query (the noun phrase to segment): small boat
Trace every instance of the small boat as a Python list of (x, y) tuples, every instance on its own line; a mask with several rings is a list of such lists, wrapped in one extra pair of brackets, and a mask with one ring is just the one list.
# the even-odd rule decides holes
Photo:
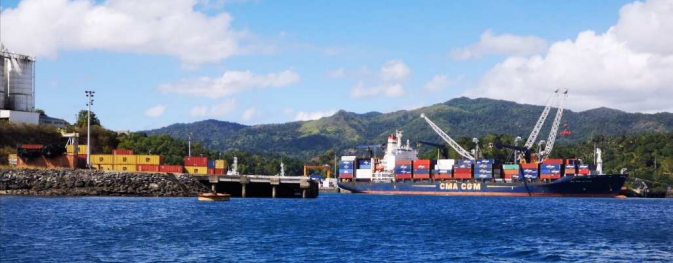
[(198, 200), (201, 201), (229, 201), (231, 196), (230, 194), (220, 193), (199, 193), (198, 196)]

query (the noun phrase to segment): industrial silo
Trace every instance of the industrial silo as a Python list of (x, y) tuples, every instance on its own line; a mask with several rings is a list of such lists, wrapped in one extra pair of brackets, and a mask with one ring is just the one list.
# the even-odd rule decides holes
[(7, 93), (7, 88), (8, 88), (6, 80), (7, 76), (6, 68), (5, 66), (6, 60), (4, 56), (0, 56), (0, 109), (5, 109), (5, 105)]
[(8, 88), (7, 93), (8, 99), (6, 108), (17, 111), (33, 111), (35, 103), (34, 94), (34, 60), (27, 56), (11, 54), (5, 65), (9, 70), (7, 76)]

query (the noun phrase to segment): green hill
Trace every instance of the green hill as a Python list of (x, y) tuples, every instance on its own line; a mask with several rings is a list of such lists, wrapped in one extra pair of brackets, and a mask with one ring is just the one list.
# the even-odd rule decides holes
[[(507, 101), (481, 98), (475, 99), (461, 97), (443, 103), (408, 111), (403, 110), (389, 113), (372, 112), (363, 114), (341, 111), (332, 116), (312, 121), (250, 126), (223, 121), (209, 120), (185, 124), (176, 124), (146, 132), (150, 134), (167, 134), (173, 137), (186, 139), (188, 134), (192, 132), (194, 140), (213, 150), (236, 150), (265, 153), (283, 154), (303, 158), (309, 158), (323, 154), (326, 150), (333, 149), (341, 150), (361, 144), (377, 144), (384, 143), (387, 135), (393, 133), (396, 129), (404, 131), (405, 139), (409, 139), (412, 143), (418, 140), (441, 142), (441, 140), (419, 116), (423, 112), (453, 138), (470, 137), (480, 137), (490, 134), (506, 134), (526, 138), (543, 110), (542, 106), (519, 104)], [(582, 112), (564, 111), (562, 123), (567, 124), (573, 135), (566, 137), (559, 136), (556, 142), (560, 145), (585, 141), (598, 135), (631, 135), (645, 133), (673, 132), (673, 113), (642, 114), (638, 113), (629, 113), (607, 108), (598, 108)], [(538, 140), (546, 138), (555, 112), (553, 108)]]

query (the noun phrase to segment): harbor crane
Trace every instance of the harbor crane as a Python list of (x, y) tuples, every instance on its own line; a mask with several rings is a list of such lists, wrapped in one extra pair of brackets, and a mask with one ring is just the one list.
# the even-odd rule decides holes
[(471, 155), (471, 153), (463, 148), (448, 135), (443, 131), (433, 122), (428, 118), (425, 114), (421, 113), (420, 117), (424, 119), (435, 132), (460, 155), (465, 158), (470, 160), (474, 160), (476, 158), (475, 157)]
[(568, 90), (566, 88), (563, 93), (561, 98), (559, 98), (558, 106), (556, 114), (547, 140), (546, 139), (546, 144), (543, 150), (539, 159), (542, 160), (546, 159), (550, 154), (553, 148), (558, 132), (561, 120), (563, 113), (565, 101), (567, 97)]

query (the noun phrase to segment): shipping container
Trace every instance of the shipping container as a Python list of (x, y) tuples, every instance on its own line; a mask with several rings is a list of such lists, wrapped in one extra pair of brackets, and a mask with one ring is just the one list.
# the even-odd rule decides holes
[(208, 158), (206, 157), (197, 157), (193, 156), (191, 157), (184, 157), (184, 166), (204, 167), (207, 167), (208, 165)]
[(43, 145), (39, 144), (22, 144), (21, 143), (20, 148), (25, 149), (34, 149), (38, 150), (43, 148)]
[(438, 170), (445, 169), (447, 169), (452, 170), (454, 165), (455, 165), (455, 160), (453, 159), (441, 159), (437, 160), (437, 166), (436, 164)]
[(372, 170), (370, 169), (357, 169), (355, 175), (356, 173), (355, 178), (359, 180), (361, 179), (364, 180), (370, 180), (372, 177)]
[(575, 165), (579, 164), (577, 159), (566, 159), (565, 162), (565, 164)]
[(534, 179), (538, 178), (538, 170), (539, 172), (538, 166), (540, 166), (536, 163), (524, 163), (520, 165), (522, 172), (523, 176), (528, 179)]
[(590, 173), (589, 165), (579, 165), (578, 168), (578, 174), (581, 175), (589, 175)]
[(179, 165), (160, 165), (159, 167), (159, 171), (161, 172), (168, 173), (183, 173), (183, 166)]
[(114, 155), (114, 164), (117, 165), (135, 165), (137, 164), (137, 160), (136, 155)]
[(472, 170), (471, 168), (467, 168), (455, 167), (454, 165), (453, 174), (453, 178), (456, 179), (471, 179), (472, 177)]
[(412, 161), (396, 161), (395, 170), (395, 176), (396, 180), (405, 180), (412, 179), (412, 174), (413, 168)]
[(93, 169), (106, 171), (110, 171), (114, 170), (114, 166), (110, 164), (100, 164), (96, 165), (93, 165)]
[(426, 159), (422, 159), (420, 160), (416, 160), (412, 162), (413, 166), (413, 178), (416, 179), (430, 179), (431, 161)]
[(137, 168), (135, 164), (132, 165), (128, 164), (114, 164), (114, 170), (117, 171), (134, 172), (138, 171), (137, 170)]
[(353, 179), (354, 177), (354, 173), (355, 173), (353, 169), (346, 170), (340, 169), (339, 172), (339, 178), (342, 179)]
[(565, 166), (564, 173), (568, 175), (573, 175), (577, 174), (577, 166), (573, 164), (566, 164)]
[(225, 169), (218, 168), (214, 168), (213, 174), (218, 175), (224, 175), (225, 173)]
[(113, 151), (113, 155), (134, 155), (133, 150), (127, 149), (114, 149)]
[(226, 161), (224, 160), (215, 160), (215, 168), (218, 169), (225, 169), (226, 167)]
[(474, 172), (474, 178), (477, 179), (489, 179), (493, 178), (493, 171), (492, 166), (488, 168), (479, 168), (475, 167)]
[(185, 170), (188, 174), (192, 174), (205, 175), (208, 173), (208, 167), (206, 166), (184, 166)]
[(357, 162), (358, 166), (356, 167), (359, 169), (370, 169), (372, 168), (372, 164), (371, 159), (367, 158), (369, 159), (359, 159)]
[[(208, 167), (207, 172), (207, 174), (211, 175), (215, 174), (214, 168)], [(214, 166), (214, 161), (213, 164)]]
[(516, 170), (518, 171), (520, 167), (519, 166), (518, 164), (503, 164), (502, 166), (503, 170)]
[(215, 168), (215, 160), (208, 160), (207, 164), (208, 163), (207, 167), (210, 168)]
[(456, 163), (458, 165), (470, 165), (475, 163), (475, 160), (463, 159), (459, 160), (457, 160)]
[(540, 179), (559, 179), (561, 177), (560, 174), (547, 174), (541, 173), (540, 175)]
[(90, 160), (92, 164), (97, 165), (101, 164), (104, 165), (110, 165), (114, 164), (114, 156), (112, 155), (100, 154), (90, 155)]
[(492, 165), (496, 162), (495, 161), (494, 159), (478, 159), (474, 161), (475, 165), (484, 164), (488, 164)]
[(341, 161), (349, 161), (354, 162), (356, 160), (356, 156), (342, 156), (341, 159)]
[[(87, 145), (78, 145), (77, 149), (78, 149), (77, 153), (80, 154), (86, 154), (87, 152)], [(71, 144), (66, 146), (66, 153), (70, 154), (74, 154), (75, 153), (75, 149), (74, 145)]]
[(541, 163), (546, 164), (564, 164), (564, 160), (562, 159), (546, 159)]
[(161, 165), (163, 162), (163, 157), (158, 155), (136, 155), (137, 163), (139, 165)]
[(544, 163), (540, 165), (540, 174), (561, 174), (561, 164), (544, 164)]
[(440, 179), (438, 180), (445, 179), (451, 179), (452, 177), (453, 167), (450, 169), (440, 169), (432, 171), (435, 173), (433, 175), (434, 179)]
[(142, 172), (159, 172), (159, 166), (161, 165), (155, 164), (138, 164), (137, 167), (137, 171)]

